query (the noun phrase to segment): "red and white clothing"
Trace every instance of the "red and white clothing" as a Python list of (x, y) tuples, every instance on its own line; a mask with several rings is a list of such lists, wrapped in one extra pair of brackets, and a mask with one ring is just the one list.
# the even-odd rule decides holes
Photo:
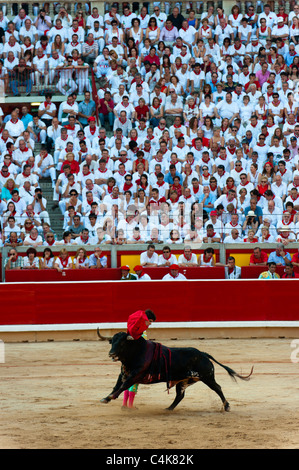
[(60, 269), (71, 269), (73, 265), (71, 256), (68, 256), (64, 259), (61, 258), (63, 257), (57, 257), (55, 262), (56, 266)]
[(14, 121), (11, 118), (5, 125), (5, 129), (8, 131), (10, 136), (14, 138), (16, 138), (20, 136), (25, 130), (25, 129), (24, 125), (22, 121), (18, 119)]

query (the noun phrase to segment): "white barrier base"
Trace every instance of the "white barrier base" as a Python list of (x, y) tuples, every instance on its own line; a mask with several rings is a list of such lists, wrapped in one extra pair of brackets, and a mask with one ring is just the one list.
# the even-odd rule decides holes
[[(158, 329), (208, 329), (213, 328), (217, 329), (234, 328), (299, 328), (299, 321), (224, 321), (222, 322), (158, 322), (151, 325), (151, 330)], [(0, 333), (16, 332), (36, 332), (59, 331), (81, 331), (92, 330), (96, 331), (98, 327), (101, 330), (122, 330), (127, 328), (126, 323), (85, 323), (79, 324), (49, 324), (27, 325), (0, 325)]]

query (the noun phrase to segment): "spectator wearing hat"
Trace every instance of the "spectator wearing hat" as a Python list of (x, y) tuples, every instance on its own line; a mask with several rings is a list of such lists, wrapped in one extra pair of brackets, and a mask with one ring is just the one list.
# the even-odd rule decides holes
[(99, 134), (99, 128), (96, 123), (96, 119), (95, 116), (92, 116), (88, 117), (88, 125), (84, 127), (84, 134), (87, 140), (88, 138), (89, 142), (92, 142), (94, 138), (98, 138)]
[(279, 226), (277, 229), (278, 237), (276, 238), (276, 242), (282, 243), (285, 246), (289, 244), (289, 243), (296, 242), (296, 236), (294, 232), (292, 231), (290, 226), (286, 225), (282, 226)]
[(146, 273), (141, 265), (136, 265), (134, 268), (134, 272), (135, 272), (137, 276), (137, 280), (146, 281), (152, 280), (151, 279), (151, 277)]
[(256, 232), (259, 224), (254, 211), (250, 210), (245, 217), (245, 220), (242, 229), (243, 233), (247, 234), (250, 229), (254, 230), (254, 232)]
[(257, 199), (254, 197), (253, 196), (250, 200), (250, 205), (244, 209), (244, 213), (245, 219), (249, 212), (253, 212), (255, 217), (254, 218), (254, 222), (258, 222), (258, 224), (259, 226), (262, 222), (263, 212), (260, 206), (257, 205)]
[(169, 273), (168, 273), (164, 276), (163, 276), (162, 280), (185, 280), (187, 279), (183, 274), (179, 272), (179, 267), (177, 264), (173, 264), (169, 266)]
[(121, 266), (121, 280), (137, 280), (137, 276), (134, 276), (136, 275), (130, 273), (130, 267), (128, 265), (125, 265)]
[(289, 29), (288, 25), (284, 24), (284, 19), (281, 17), (277, 17), (277, 24), (273, 26), (273, 28), (271, 32), (271, 36), (272, 40), (277, 41), (278, 39), (282, 39), (284, 41), (288, 39), (289, 39)]

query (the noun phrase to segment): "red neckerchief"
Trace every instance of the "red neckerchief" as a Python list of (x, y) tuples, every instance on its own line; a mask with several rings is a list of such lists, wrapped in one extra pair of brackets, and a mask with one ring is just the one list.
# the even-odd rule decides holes
[(128, 183), (124, 183), (123, 190), (126, 191), (130, 190), (133, 186), (133, 183), (127, 184)]
[(63, 267), (66, 268), (68, 264), (69, 258), (69, 257), (68, 255), (66, 259), (63, 259), (59, 256), (60, 261)]
[(282, 222), (282, 224), (286, 226), (288, 226), (289, 225), (291, 221), (287, 222), (286, 223), (283, 219)]

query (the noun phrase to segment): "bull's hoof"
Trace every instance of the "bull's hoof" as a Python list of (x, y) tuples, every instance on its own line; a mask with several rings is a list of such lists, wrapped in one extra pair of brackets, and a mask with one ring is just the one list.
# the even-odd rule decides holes
[(108, 398), (104, 398), (100, 400), (100, 403), (106, 404), (110, 402), (110, 399)]
[(230, 410), (230, 406), (228, 402), (227, 401), (224, 405), (224, 411), (229, 412)]
[(172, 411), (175, 409), (171, 407), (169, 407), (164, 410), (168, 411)]

